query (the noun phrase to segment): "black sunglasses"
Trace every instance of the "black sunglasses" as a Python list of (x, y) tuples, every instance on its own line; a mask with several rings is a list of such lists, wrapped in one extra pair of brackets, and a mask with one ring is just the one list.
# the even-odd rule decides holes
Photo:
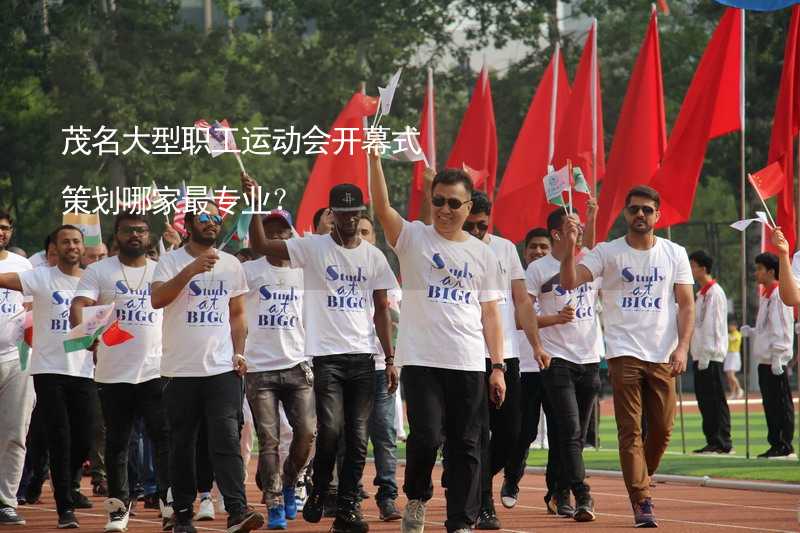
[(465, 204), (471, 202), (471, 200), (464, 202), (461, 201), (456, 198), (446, 198), (440, 195), (435, 195), (431, 201), (434, 207), (443, 207), (446, 203), (450, 209), (454, 210), (458, 210)]
[(655, 208), (650, 206), (640, 205), (630, 205), (626, 208), (629, 214), (635, 216), (641, 211), (645, 216), (649, 216), (655, 214)]
[(462, 228), (464, 231), (471, 232), (476, 228), (480, 231), (487, 231), (489, 227), (488, 223), (482, 221), (480, 222), (470, 222), (468, 221), (463, 224)]

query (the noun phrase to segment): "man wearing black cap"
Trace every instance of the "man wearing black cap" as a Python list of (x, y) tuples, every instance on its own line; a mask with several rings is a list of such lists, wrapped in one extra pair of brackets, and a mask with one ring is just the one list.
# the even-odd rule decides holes
[[(352, 184), (341, 184), (331, 188), (329, 206), (334, 215), (331, 234), (314, 235), (286, 240), (266, 238), (263, 227), (256, 218), (250, 227), (252, 246), (257, 253), (284, 260), (290, 260), (291, 266), (303, 269), (306, 329), (306, 353), (314, 356), (314, 383), (318, 436), (313, 468), (313, 491), (303, 509), (304, 520), (315, 523), (321, 519), (324, 499), (332, 475), (339, 436), (345, 431), (345, 456), (339, 481), (336, 519), (333, 524), (332, 532), (364, 533), (369, 529), (360, 512), (358, 484), (362, 476), (367, 448), (367, 428), (374, 397), (374, 355), (378, 352), (376, 333), (386, 357), (387, 375), (390, 393), (397, 387), (397, 374), (394, 368), (390, 317), (387, 290), (396, 287), (396, 281), (385, 257), (377, 248), (360, 238), (357, 231), (360, 214), (364, 208), (361, 190)], [(248, 175), (242, 175), (243, 191), (247, 194), (256, 184)]]

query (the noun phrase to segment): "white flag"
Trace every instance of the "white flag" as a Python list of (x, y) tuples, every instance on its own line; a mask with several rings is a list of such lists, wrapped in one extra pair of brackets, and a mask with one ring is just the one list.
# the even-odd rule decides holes
[(400, 68), (389, 80), (386, 87), (378, 87), (378, 90), (380, 98), (381, 114), (389, 114), (394, 95), (400, 79), (402, 68)]
[(561, 194), (570, 189), (570, 179), (568, 166), (566, 165), (555, 172), (551, 172), (545, 176), (544, 175), (543, 181), (546, 197), (550, 201), (554, 199), (561, 199)]

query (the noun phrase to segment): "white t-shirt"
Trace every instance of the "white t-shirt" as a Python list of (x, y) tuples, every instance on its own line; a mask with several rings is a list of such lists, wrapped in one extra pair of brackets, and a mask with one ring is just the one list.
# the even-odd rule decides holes
[(666, 363), (678, 343), (677, 313), (678, 309), (674, 294), (674, 285), (679, 284), (693, 285), (693, 281), (687, 254), (684, 248), (668, 240), (656, 237), (655, 245), (648, 250), (635, 250), (627, 244), (624, 236), (615, 240), (599, 244), (584, 256), (580, 263), (590, 271), (595, 279), (603, 277), (600, 285), (603, 310), (602, 318), (608, 357), (631, 356), (653, 363)]
[(797, 283), (800, 283), (800, 251), (797, 251), (793, 256), (791, 265), (792, 267), (792, 273)]
[(397, 366), (414, 365), (468, 371), (486, 371), (485, 342), (483, 334), (481, 303), (500, 300), (502, 296), (497, 270), (497, 258), (488, 245), (474, 238), (458, 241), (447, 240), (438, 234), (434, 228), (419, 221), (411, 222), (403, 221), (403, 226), (394, 249), (399, 257), (403, 287), (403, 310), (400, 319), (397, 353)]
[(511, 288), (512, 280), (525, 280), (525, 273), (515, 246), (511, 241), (495, 235), (488, 235), (488, 244), (498, 259), (498, 274), (502, 290), (502, 297), (498, 304), (502, 319), (504, 343), (504, 359), (518, 358), (519, 352), (516, 331), (515, 307)]
[(520, 373), (527, 372), (540, 372), (540, 368), (533, 356), (533, 349), (527, 338), (526, 333), (522, 330), (516, 330), (515, 335), (517, 339), (517, 343), (519, 348), (519, 363)]
[(86, 297), (96, 301), (98, 305), (115, 304), (115, 317), (122, 329), (132, 334), (133, 338), (119, 345), (108, 347), (102, 342), (98, 343), (95, 381), (101, 383), (142, 383), (159, 377), (162, 352), (162, 328), (163, 310), (152, 309), (150, 284), (158, 263), (147, 259), (145, 267), (125, 267), (115, 255), (93, 263), (86, 268), (76, 291), (76, 296)]
[(243, 267), (249, 289), (246, 299), (248, 327), (248, 332), (244, 354), (247, 359), (248, 372), (257, 372), (287, 369), (307, 360), (305, 352), (305, 332), (303, 322), (303, 270), (295, 268), (272, 266), (265, 257), (261, 259), (244, 263)]
[[(212, 271), (195, 275), (172, 303), (164, 308), (163, 331), (163, 352), (161, 368), (161, 375), (167, 377), (197, 377), (212, 376), (232, 371), (233, 348), (229, 315), (229, 303), (231, 299), (246, 294), (248, 290), (242, 265), (234, 256), (218, 250), (219, 258)], [(183, 247), (161, 256), (153, 277), (153, 282), (166, 282), (173, 278), (184, 268), (195, 260)]]
[[(0, 288), (0, 363), (18, 359), (19, 355), (16, 343), (20, 338), (25, 315), (23, 307), (23, 296), (21, 292)], [(0, 260), (0, 273), (21, 273), (33, 269), (28, 259), (8, 251), (6, 259)]]
[(772, 287), (760, 287), (759, 304), (752, 347), (753, 356), (762, 364), (771, 364), (779, 361), (781, 366), (786, 365), (791, 359), (793, 355), (793, 333), (792, 329), (793, 311), (791, 307), (785, 305), (780, 298), (777, 283)]
[(70, 305), (80, 281), (80, 277), (68, 276), (56, 266), (35, 268), (19, 274), (24, 296), (32, 296), (33, 328), (33, 355), (31, 359), (30, 370), (31, 374), (55, 374), (89, 378), (93, 377), (94, 366), (91, 352), (84, 350), (66, 353), (63, 344), (70, 329), (69, 320)]
[(32, 255), (29, 260), (33, 268), (45, 267), (49, 267), (47, 260), (46, 250), (42, 250)]
[(328, 233), (286, 240), (292, 267), (303, 268), (305, 289), (306, 353), (315, 357), (338, 354), (357, 353), (378, 354), (377, 339), (373, 321), (373, 291), (396, 288), (397, 282), (383, 253), (377, 248), (364, 240), (355, 248), (349, 249), (338, 245)]
[(536, 296), (541, 315), (556, 315), (567, 303), (575, 309), (575, 317), (570, 323), (550, 325), (539, 330), (544, 349), (551, 357), (563, 359), (577, 364), (598, 363), (605, 352), (602, 334), (596, 308), (597, 290), (602, 280), (596, 279), (568, 292), (560, 286), (560, 262), (549, 254), (536, 261), (531, 262), (526, 272), (526, 283), (529, 294)]

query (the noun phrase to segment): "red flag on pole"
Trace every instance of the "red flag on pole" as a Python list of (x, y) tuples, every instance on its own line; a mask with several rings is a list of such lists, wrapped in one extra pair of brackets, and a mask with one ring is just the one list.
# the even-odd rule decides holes
[(494, 196), (497, 166), (497, 141), (495, 119), (488, 71), (485, 64), (476, 82), (470, 102), (462, 120), (458, 135), (448, 158), (447, 167), (462, 169), (464, 164), (477, 171), (487, 173), (487, 178), (482, 182), (474, 183), (475, 188), (486, 191), (490, 199)]
[(741, 73), (742, 59), (742, 13), (740, 9), (728, 8), (722, 17), (708, 45), (692, 80), (671, 133), (662, 164), (650, 183), (661, 195), (661, 217), (656, 227), (664, 227), (689, 221), (700, 172), (703, 164), (708, 141), (719, 136), (741, 129), (743, 125)]
[(776, 161), (764, 168), (747, 176), (752, 185), (757, 191), (761, 198), (767, 199), (775, 195), (784, 190), (785, 184), (784, 173), (780, 163)]
[[(431, 168), (436, 169), (435, 113), (434, 106), (434, 93), (433, 72), (429, 67), (424, 103), (419, 126), (419, 144)], [(418, 161), (413, 164), (413, 174), (409, 194), (409, 200), (407, 216), (408, 220), (415, 220), (419, 218), (421, 204), (423, 196), (425, 161)]]
[(329, 133), (330, 137), (326, 149), (327, 153), (322, 153), (317, 156), (306, 186), (298, 211), (296, 226), (299, 232), (311, 227), (314, 213), (320, 208), (328, 205), (329, 190), (335, 185), (343, 183), (351, 183), (361, 188), (367, 203), (368, 195), (367, 156), (362, 146), (363, 132), (363, 118), (374, 114), (377, 109), (377, 99), (357, 92), (351, 98), (334, 122)]
[(800, 130), (800, 57), (800, 5), (795, 5), (792, 9), (791, 19), (786, 39), (783, 67), (773, 121), (768, 159), (771, 164), (765, 170), (772, 168), (780, 172), (781, 176), (772, 178), (781, 182), (777, 203), (777, 221), (789, 243), (790, 249), (794, 250), (796, 245), (796, 230), (794, 198), (794, 138)]
[(493, 219), (498, 228), (504, 236), (515, 242), (521, 241), (529, 230), (538, 226), (545, 227), (547, 216), (552, 208), (548, 203), (541, 179), (548, 174), (548, 165), (552, 160), (557, 132), (564, 116), (570, 93), (569, 82), (562, 55), (557, 45), (550, 63), (546, 69), (535, 93), (513, 148), (496, 198)]
[(648, 183), (660, 165), (667, 143), (662, 74), (657, 16), (653, 9), (648, 29), (632, 72), (617, 124), (609, 157), (605, 180), (600, 194), (596, 227), (596, 242), (605, 241), (609, 232), (624, 205), (625, 194), (635, 185)]

